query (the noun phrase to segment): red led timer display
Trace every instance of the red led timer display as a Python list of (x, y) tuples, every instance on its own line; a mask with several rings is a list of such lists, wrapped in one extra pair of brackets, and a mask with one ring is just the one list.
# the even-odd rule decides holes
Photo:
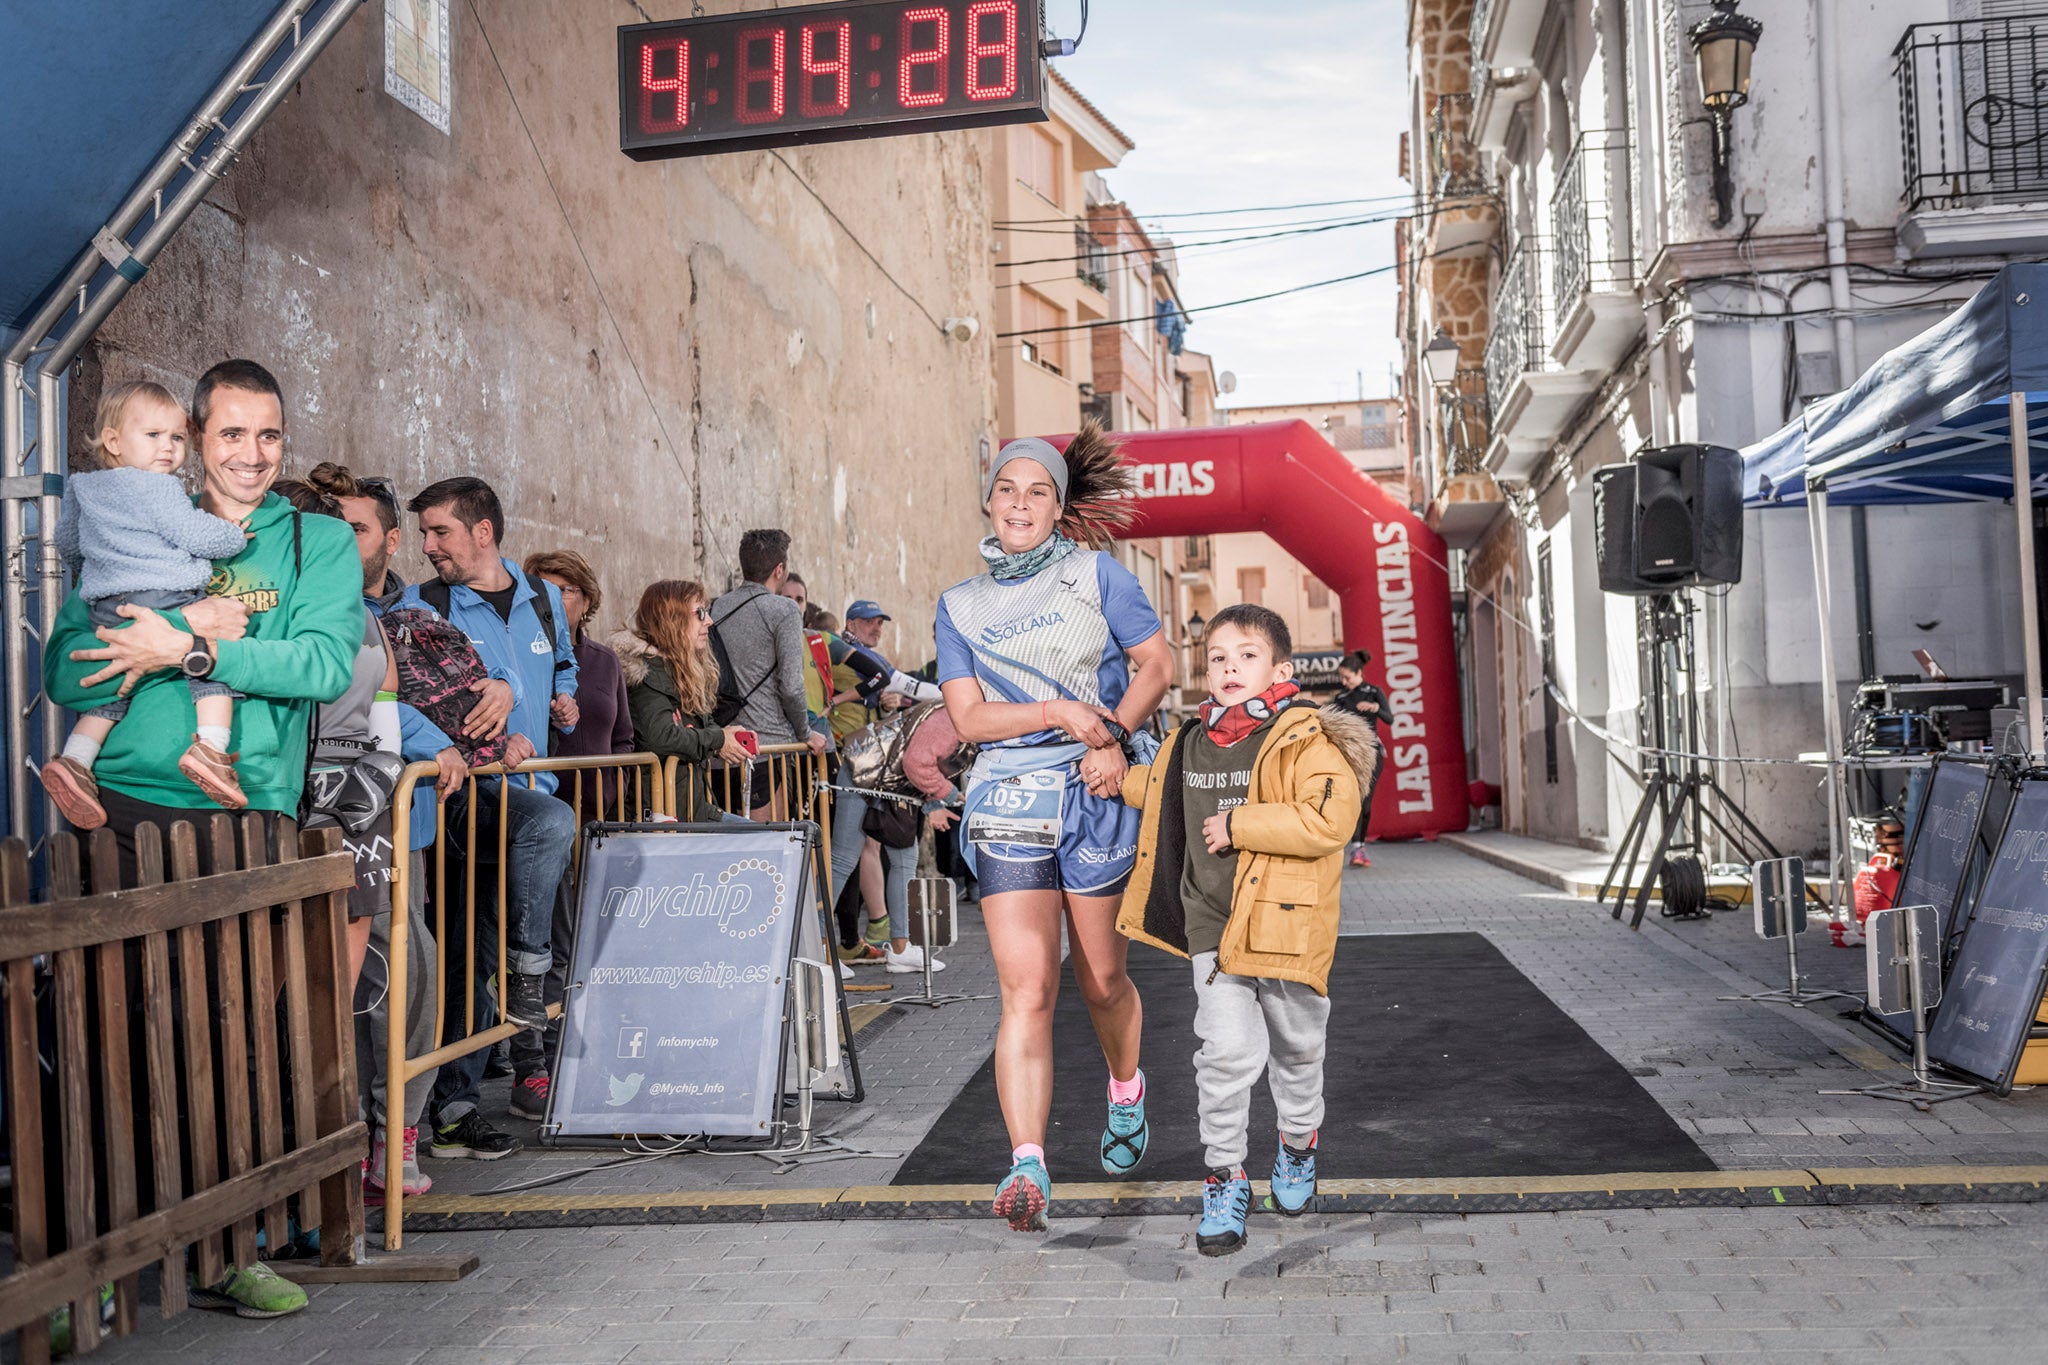
[(630, 157), (648, 159), (1044, 119), (1044, 78), (1039, 53), (1042, 0), (849, 0), (839, 3), (629, 26), (619, 29), (621, 147)]

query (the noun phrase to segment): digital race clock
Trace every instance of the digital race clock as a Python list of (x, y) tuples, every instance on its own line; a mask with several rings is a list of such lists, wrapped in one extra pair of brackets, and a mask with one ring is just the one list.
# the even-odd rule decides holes
[(1040, 48), (1042, 0), (846, 0), (836, 3), (635, 25), (619, 29), (621, 149), (641, 160), (1046, 119)]

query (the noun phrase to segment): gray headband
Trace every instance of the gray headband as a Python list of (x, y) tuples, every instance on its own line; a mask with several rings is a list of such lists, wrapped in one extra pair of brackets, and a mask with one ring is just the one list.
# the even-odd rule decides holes
[(1042, 438), (1026, 437), (1007, 442), (998, 452), (984, 488), (984, 507), (992, 496), (994, 485), (1002, 469), (1011, 461), (1022, 458), (1032, 460), (1044, 466), (1051, 475), (1061, 504), (1066, 504), (1069, 474), (1066, 460), (1058, 449)]

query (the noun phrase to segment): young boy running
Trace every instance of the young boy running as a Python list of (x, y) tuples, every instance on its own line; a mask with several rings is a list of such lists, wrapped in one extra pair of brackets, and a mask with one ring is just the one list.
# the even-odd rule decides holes
[(1199, 721), (1176, 729), (1154, 764), (1129, 771), (1123, 800), (1143, 811), (1137, 867), (1124, 899), (1117, 929), (1127, 936), (1191, 958), (1195, 991), (1200, 1129), (1209, 1170), (1196, 1245), (1204, 1255), (1227, 1255), (1242, 1246), (1253, 1193), (1244, 1168), (1251, 1086), (1268, 1069), (1281, 1131), (1271, 1182), (1272, 1203), (1282, 1214), (1298, 1215), (1312, 1205), (1328, 1012), (1327, 979), (1338, 935), (1343, 854), (1380, 755), (1370, 727), (1361, 717), (1307, 704), (1292, 679), (1291, 634), (1278, 614), (1256, 605), (1235, 605), (1216, 614), (1207, 633), (1209, 699), (1201, 705)]

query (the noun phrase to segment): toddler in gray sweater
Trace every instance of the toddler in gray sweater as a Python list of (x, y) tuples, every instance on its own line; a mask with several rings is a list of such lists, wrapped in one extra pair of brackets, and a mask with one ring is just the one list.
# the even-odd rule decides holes
[[(99, 402), (93, 445), (104, 468), (68, 477), (54, 543), (89, 605), (92, 624), (105, 629), (125, 626), (124, 604), (161, 611), (185, 607), (205, 597), (215, 561), (231, 558), (247, 545), (243, 528), (196, 508), (175, 474), (185, 461), (188, 420), (184, 408), (159, 384), (137, 381), (115, 386)], [(108, 736), (130, 707), (127, 697), (119, 696), (81, 716), (59, 756), (42, 765), (41, 778), (49, 797), (76, 829), (90, 830), (107, 822), (91, 770)], [(206, 795), (228, 810), (247, 805), (229, 753), (234, 693), (212, 679), (190, 679), (198, 732), (178, 766)]]

